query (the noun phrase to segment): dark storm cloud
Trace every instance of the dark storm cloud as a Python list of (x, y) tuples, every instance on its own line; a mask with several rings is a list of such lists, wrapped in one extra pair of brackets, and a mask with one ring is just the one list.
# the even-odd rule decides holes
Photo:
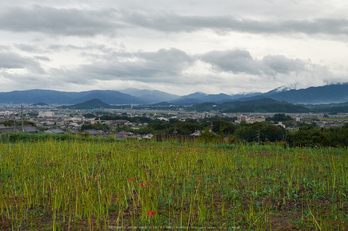
[(114, 33), (116, 29), (120, 26), (117, 22), (113, 10), (85, 11), (74, 9), (60, 9), (37, 6), (33, 8), (11, 8), (0, 11), (0, 30), (19, 32), (40, 32), (50, 34), (72, 35), (87, 36), (93, 36), (99, 34), (107, 34)]
[[(74, 81), (83, 82), (97, 80), (138, 80), (144, 82), (154, 82), (159, 81), (164, 82), (177, 81), (177, 78), (182, 75), (183, 70), (184, 70), (194, 63), (194, 59), (188, 55), (183, 51), (173, 48), (171, 49), (161, 49), (156, 52), (136, 52), (132, 53), (126, 52), (123, 53), (119, 52), (113, 52), (104, 56), (101, 61), (97, 61), (87, 65), (83, 65), (73, 71), (73, 76), (81, 76), (81, 78), (74, 78)], [(61, 75), (65, 75), (67, 71), (63, 70), (56, 70)], [(71, 81), (68, 78), (67, 81)]]
[(244, 73), (254, 75), (261, 75), (284, 74), (288, 74), (291, 72), (295, 72), (295, 73), (309, 70), (314, 66), (310, 63), (299, 59), (291, 59), (281, 55), (269, 55), (260, 60), (253, 58), (249, 52), (245, 50), (235, 49), (237, 50), (219, 51), (213, 51), (205, 54), (200, 57), (201, 60), (207, 63), (211, 64), (214, 70), (220, 72), (231, 72), (236, 74), (240, 73)]

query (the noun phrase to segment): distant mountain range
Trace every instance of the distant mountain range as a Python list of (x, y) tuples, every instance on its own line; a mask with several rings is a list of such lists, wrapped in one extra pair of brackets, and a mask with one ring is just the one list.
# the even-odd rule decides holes
[(65, 92), (49, 90), (33, 90), (4, 92), (0, 92), (0, 104), (18, 104), (22, 103), (29, 104), (34, 104), (38, 103), (68, 105), (81, 103), (93, 99), (98, 99), (108, 104), (145, 104), (168, 105), (194, 105), (209, 102), (220, 104), (225, 102), (262, 99), (266, 98), (298, 104), (318, 104), (341, 103), (348, 102), (348, 83), (342, 84), (330, 85), (297, 90), (284, 87), (275, 89), (266, 93), (252, 93), (231, 95), (223, 94), (215, 94), (195, 93), (183, 96), (175, 95), (155, 90), (148, 90), (128, 89), (120, 91), (104, 90), (97, 90), (81, 92)]
[(141, 99), (145, 99), (148, 102), (152, 103), (156, 103), (166, 101), (170, 101), (178, 99), (180, 96), (156, 90), (148, 90), (130, 89), (126, 89), (124, 90), (120, 90), (121, 93), (127, 94), (132, 96), (137, 97)]
[(329, 85), (317, 87), (312, 87), (305, 89), (301, 89), (297, 90), (293, 89), (273, 90), (269, 92), (255, 96), (251, 97), (245, 97), (241, 99), (247, 100), (267, 97), (279, 101), (285, 101), (290, 103), (305, 104), (320, 104), (337, 103), (341, 103), (348, 102), (348, 83), (344, 83), (346, 84), (341, 84)]
[(281, 87), (265, 93), (254, 93), (233, 95), (219, 94), (215, 95), (211, 94), (197, 93), (190, 94), (168, 102), (168, 103), (183, 105), (189, 105), (198, 104), (206, 102), (222, 103), (230, 101), (251, 100), (257, 99), (268, 98), (273, 99), (279, 101), (285, 101), (290, 103), (303, 104), (316, 104), (339, 103), (348, 102), (348, 83), (343, 84), (329, 85), (318, 87), (312, 87), (305, 89), (300, 89), (298, 90), (285, 87)]
[(109, 104), (143, 104), (152, 103), (150, 101), (116, 91), (103, 90), (99, 90), (80, 92), (64, 92), (48, 90), (29, 90), (25, 91), (21, 91), (5, 92), (0, 93), (0, 104), (18, 104), (22, 103), (29, 104), (34, 104), (38, 102), (42, 102), (48, 104), (75, 104), (84, 102), (93, 99), (99, 99)]
[(207, 94), (199, 92), (198, 92), (184, 96), (181, 97), (171, 101), (169, 101), (169, 103), (179, 105), (191, 105), (198, 104), (206, 102), (209, 102), (220, 103), (232, 101), (242, 98), (257, 96), (261, 94), (261, 93), (238, 94), (236, 95), (229, 95), (221, 93), (219, 94)]

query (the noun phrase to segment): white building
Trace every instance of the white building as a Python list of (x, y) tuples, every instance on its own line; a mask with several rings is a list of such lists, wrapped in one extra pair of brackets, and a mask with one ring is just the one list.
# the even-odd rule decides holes
[(53, 117), (54, 116), (54, 112), (48, 111), (39, 111), (39, 113), (38, 117)]

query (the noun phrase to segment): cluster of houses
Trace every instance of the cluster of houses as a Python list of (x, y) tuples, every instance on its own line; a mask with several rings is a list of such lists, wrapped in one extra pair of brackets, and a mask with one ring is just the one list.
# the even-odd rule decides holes
[[(83, 113), (96, 114), (90, 112), (76, 110), (40, 109), (26, 109), (23, 118), (17, 107), (10, 110), (0, 110), (0, 133), (18, 132), (37, 133), (42, 133), (42, 132), (55, 134), (76, 133), (81, 133), (81, 126), (88, 124), (94, 125), (98, 123), (105, 124), (113, 128), (121, 126), (136, 127), (147, 126), (147, 123), (137, 123), (126, 120), (103, 120), (105, 121), (96, 120), (96, 117), (87, 118), (83, 116)], [(167, 121), (171, 119), (175, 119), (179, 121), (185, 121), (189, 119), (200, 119), (218, 116), (230, 117), (236, 124), (245, 123), (264, 122), (265, 118), (273, 116), (276, 113), (248, 113), (243, 115), (234, 113), (219, 113), (214, 111), (210, 112), (204, 112), (200, 113), (196, 112), (171, 111), (165, 112), (157, 111), (149, 113), (149, 111), (138, 111), (134, 110), (124, 111), (107, 111), (115, 115), (123, 115), (128, 117), (145, 116), (153, 119), (157, 119)], [(307, 113), (305, 114), (289, 114), (295, 121), (310, 124), (314, 121), (318, 126), (327, 128), (328, 127), (342, 126), (348, 122), (348, 114), (339, 114), (323, 120), (324, 114), (315, 114)], [(92, 129), (83, 130), (83, 134), (88, 134), (92, 136), (103, 136), (114, 135), (119, 139), (128, 138), (151, 139), (151, 134), (140, 136), (130, 132), (117, 131), (117, 128), (107, 132), (107, 131)], [(18, 122), (24, 121), (26, 125), (14, 126), (5, 126), (3, 122), (14, 120)], [(195, 136), (201, 135), (199, 130), (190, 135)], [(288, 127), (285, 129), (298, 129), (295, 125), (292, 127)], [(286, 127), (281, 122), (275, 125)]]

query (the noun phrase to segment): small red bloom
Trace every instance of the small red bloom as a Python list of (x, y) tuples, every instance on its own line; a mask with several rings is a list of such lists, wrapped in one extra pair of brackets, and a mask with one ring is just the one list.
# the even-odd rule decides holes
[(201, 181), (202, 179), (203, 178), (198, 178), (198, 181)]
[(146, 215), (149, 215), (151, 217), (157, 213), (154, 211), (150, 211), (146, 213), (148, 214)]

